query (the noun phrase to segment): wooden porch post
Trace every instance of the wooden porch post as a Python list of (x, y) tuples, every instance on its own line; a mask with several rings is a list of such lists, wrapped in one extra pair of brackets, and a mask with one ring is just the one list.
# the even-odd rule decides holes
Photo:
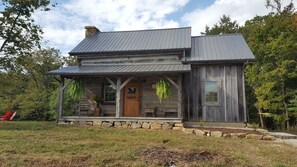
[(64, 78), (65, 77), (61, 76), (60, 85), (59, 100), (59, 106), (57, 115), (58, 117), (57, 116), (57, 121), (58, 123), (58, 119), (62, 117), (63, 110), (64, 96)]
[(119, 77), (117, 78), (117, 82), (116, 86), (117, 84), (116, 91), (117, 89), (116, 96), (116, 118), (119, 118), (120, 117), (121, 103), (120, 104), (121, 96), (121, 88), (120, 90), (121, 83), (121, 78)]

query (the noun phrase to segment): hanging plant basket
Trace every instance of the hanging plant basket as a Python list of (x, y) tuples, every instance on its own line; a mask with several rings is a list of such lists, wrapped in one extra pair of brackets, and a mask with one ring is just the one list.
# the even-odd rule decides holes
[(69, 94), (73, 99), (77, 100), (83, 97), (84, 97), (85, 93), (85, 87), (84, 83), (82, 79), (78, 78), (79, 79), (74, 80), (73, 84), (72, 82), (69, 89)]
[(156, 82), (156, 94), (158, 97), (160, 104), (161, 104), (163, 99), (168, 100), (172, 97), (172, 95), (170, 87), (170, 83), (167, 81), (163, 79), (160, 79), (160, 80)]

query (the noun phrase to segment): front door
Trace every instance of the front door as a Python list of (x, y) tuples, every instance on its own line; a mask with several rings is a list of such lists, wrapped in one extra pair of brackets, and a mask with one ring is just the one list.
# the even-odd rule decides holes
[(129, 83), (125, 86), (124, 91), (124, 116), (131, 117), (135, 117), (139, 116), (140, 106), (140, 84), (138, 83)]

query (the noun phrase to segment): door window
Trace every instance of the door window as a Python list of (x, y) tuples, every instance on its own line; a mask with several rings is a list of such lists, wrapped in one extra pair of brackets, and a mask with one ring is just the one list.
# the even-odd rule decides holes
[(128, 90), (128, 94), (135, 94), (136, 92), (136, 88), (134, 87), (129, 87)]

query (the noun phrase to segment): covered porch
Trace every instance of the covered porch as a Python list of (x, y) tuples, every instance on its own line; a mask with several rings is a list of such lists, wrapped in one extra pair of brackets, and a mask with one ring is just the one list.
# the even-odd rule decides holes
[[(119, 65), (109, 66), (77, 67), (68, 67), (56, 70), (50, 72), (51, 75), (60, 75), (59, 81), (60, 83), (60, 87), (58, 109), (58, 118), (59, 122), (73, 122), (77, 121), (90, 122), (107, 121), (111, 122), (122, 121), (127, 121), (150, 122), (161, 120), (164, 122), (181, 122), (183, 118), (183, 113), (184, 109), (183, 102), (182, 79), (183, 73), (190, 71), (190, 66), (181, 64), (168, 65), (160, 64), (154, 64), (152, 65)], [(72, 114), (68, 114), (64, 113), (64, 103), (65, 91), (72, 81), (78, 78), (82, 79), (85, 85), (85, 96), (77, 102), (77, 106)], [(172, 94), (172, 98), (168, 100), (163, 100), (161, 104), (156, 94), (156, 82), (161, 79), (170, 83), (170, 89)], [(99, 97), (103, 100), (99, 104), (94, 100)]]

